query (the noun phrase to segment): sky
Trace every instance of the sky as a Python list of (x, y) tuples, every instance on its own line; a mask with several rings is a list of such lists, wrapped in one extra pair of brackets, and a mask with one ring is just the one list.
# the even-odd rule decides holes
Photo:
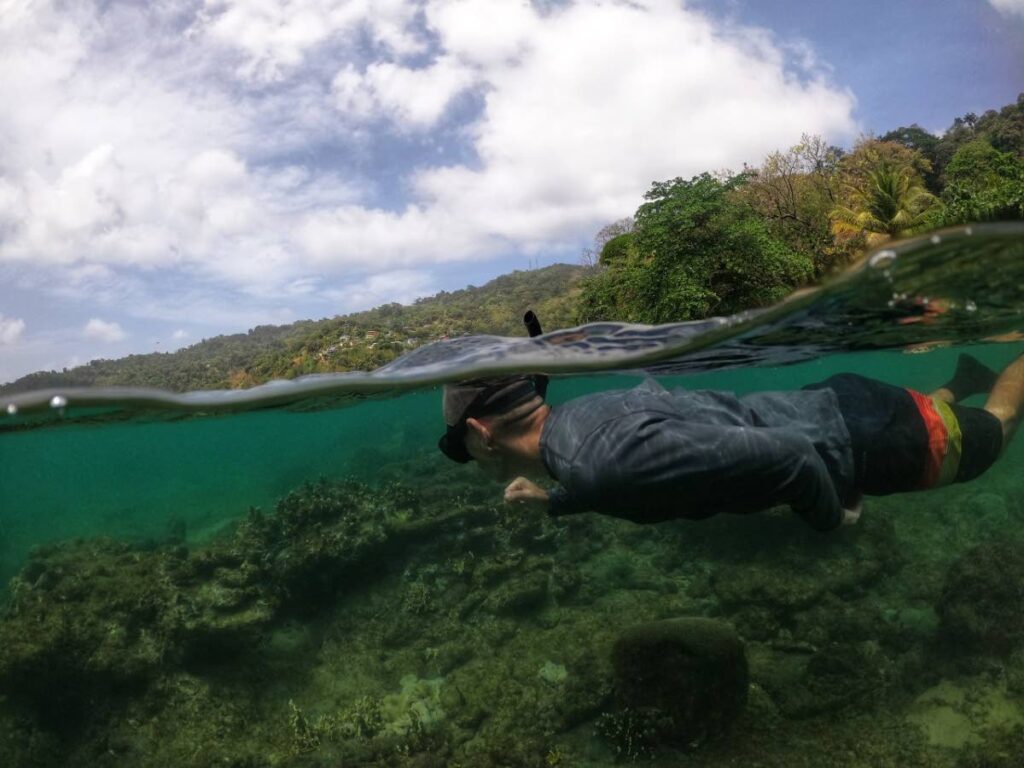
[(334, 315), (475, 285), (512, 270), (576, 260), (601, 225), (632, 215), (652, 181), (753, 164), (810, 132), (847, 147), (860, 135), (916, 123), (940, 133), (956, 116), (1012, 103), (1024, 88), (1024, 0), (875, 0), (808, 3), (789, 0), (175, 0), (0, 0), (0, 237), (0, 383), (35, 370), (61, 368), (131, 353), (172, 350), (221, 333)]

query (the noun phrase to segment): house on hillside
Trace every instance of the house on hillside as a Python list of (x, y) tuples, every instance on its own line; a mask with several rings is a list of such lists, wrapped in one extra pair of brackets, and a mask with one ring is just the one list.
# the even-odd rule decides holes
[(339, 344), (335, 344), (327, 347), (322, 350), (318, 353), (317, 358), (323, 360), (327, 356), (338, 350), (342, 346)]

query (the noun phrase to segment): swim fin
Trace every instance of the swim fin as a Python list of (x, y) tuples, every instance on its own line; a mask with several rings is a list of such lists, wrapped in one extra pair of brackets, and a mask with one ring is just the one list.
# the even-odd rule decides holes
[(959, 356), (953, 378), (944, 387), (952, 392), (956, 402), (976, 394), (989, 393), (999, 375), (969, 354), (964, 353)]

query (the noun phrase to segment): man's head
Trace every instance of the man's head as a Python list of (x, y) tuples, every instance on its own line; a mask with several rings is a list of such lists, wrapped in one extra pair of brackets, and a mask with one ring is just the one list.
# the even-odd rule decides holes
[(534, 377), (516, 376), (497, 379), (477, 380), (444, 387), (443, 409), (447, 430), (439, 442), (439, 448), (449, 458), (462, 464), (475, 460), (483, 471), (496, 479), (505, 479), (518, 473), (534, 459), (524, 444), (524, 440), (542, 421), (543, 397), (538, 393)]

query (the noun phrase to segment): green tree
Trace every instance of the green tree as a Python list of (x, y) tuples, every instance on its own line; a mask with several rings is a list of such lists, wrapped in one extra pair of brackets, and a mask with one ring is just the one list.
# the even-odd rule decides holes
[(815, 275), (819, 277), (848, 262), (857, 243), (848, 243), (838, 246), (832, 231), (831, 212), (838, 205), (840, 193), (839, 168), (843, 153), (840, 148), (830, 145), (820, 137), (804, 135), (800, 143), (783, 152), (774, 152), (766, 157), (759, 168), (748, 173), (748, 182), (741, 187), (742, 196), (768, 224), (772, 232), (795, 250), (807, 255), (814, 261)]
[(974, 221), (1017, 219), (1024, 219), (1024, 162), (1008, 152), (1001, 152), (992, 146), (987, 139), (980, 138), (963, 145), (952, 158), (946, 169), (947, 184), (942, 196), (945, 206), (944, 223), (950, 224)]
[(842, 172), (843, 202), (832, 211), (833, 228), (837, 235), (855, 236), (862, 233), (870, 233), (896, 237), (931, 224), (937, 200), (925, 187), (922, 175), (931, 169), (930, 163), (918, 152), (893, 142), (867, 140), (860, 143), (852, 154), (844, 158)]
[(936, 169), (945, 181), (946, 167), (961, 147), (979, 138), (985, 139), (996, 149), (1002, 152), (1009, 153), (1020, 159), (1024, 159), (1024, 93), (1020, 93), (1015, 104), (1006, 105), (999, 110), (988, 110), (980, 116), (972, 113), (956, 118), (939, 141), (937, 149)]
[(604, 245), (600, 251), (599, 258), (599, 263), (606, 266), (616, 262), (621, 262), (628, 257), (633, 247), (633, 236), (632, 232), (625, 232), (609, 239)]
[(619, 241), (619, 245), (613, 247), (620, 247), (630, 239), (622, 237), (633, 232), (634, 224), (633, 218), (622, 218), (606, 225), (599, 230), (595, 236), (591, 247), (584, 248), (581, 254), (580, 263), (587, 267), (593, 267), (600, 263), (605, 256), (606, 248), (611, 241)]
[(930, 168), (922, 174), (927, 189), (936, 194), (941, 191), (941, 181), (938, 166), (938, 154), (940, 139), (914, 122), (911, 126), (898, 128), (881, 136), (879, 140), (885, 142), (895, 142), (909, 149), (919, 152), (930, 164)]
[(813, 271), (811, 261), (772, 234), (768, 226), (736, 191), (748, 181), (746, 173), (721, 180), (706, 173), (687, 181), (679, 178), (654, 184), (634, 217), (636, 225), (624, 254), (609, 260), (604, 270), (583, 282), (578, 319), (583, 322), (606, 319), (648, 323), (659, 323), (706, 317), (713, 314), (726, 314), (776, 301), (801, 282), (809, 279)]

